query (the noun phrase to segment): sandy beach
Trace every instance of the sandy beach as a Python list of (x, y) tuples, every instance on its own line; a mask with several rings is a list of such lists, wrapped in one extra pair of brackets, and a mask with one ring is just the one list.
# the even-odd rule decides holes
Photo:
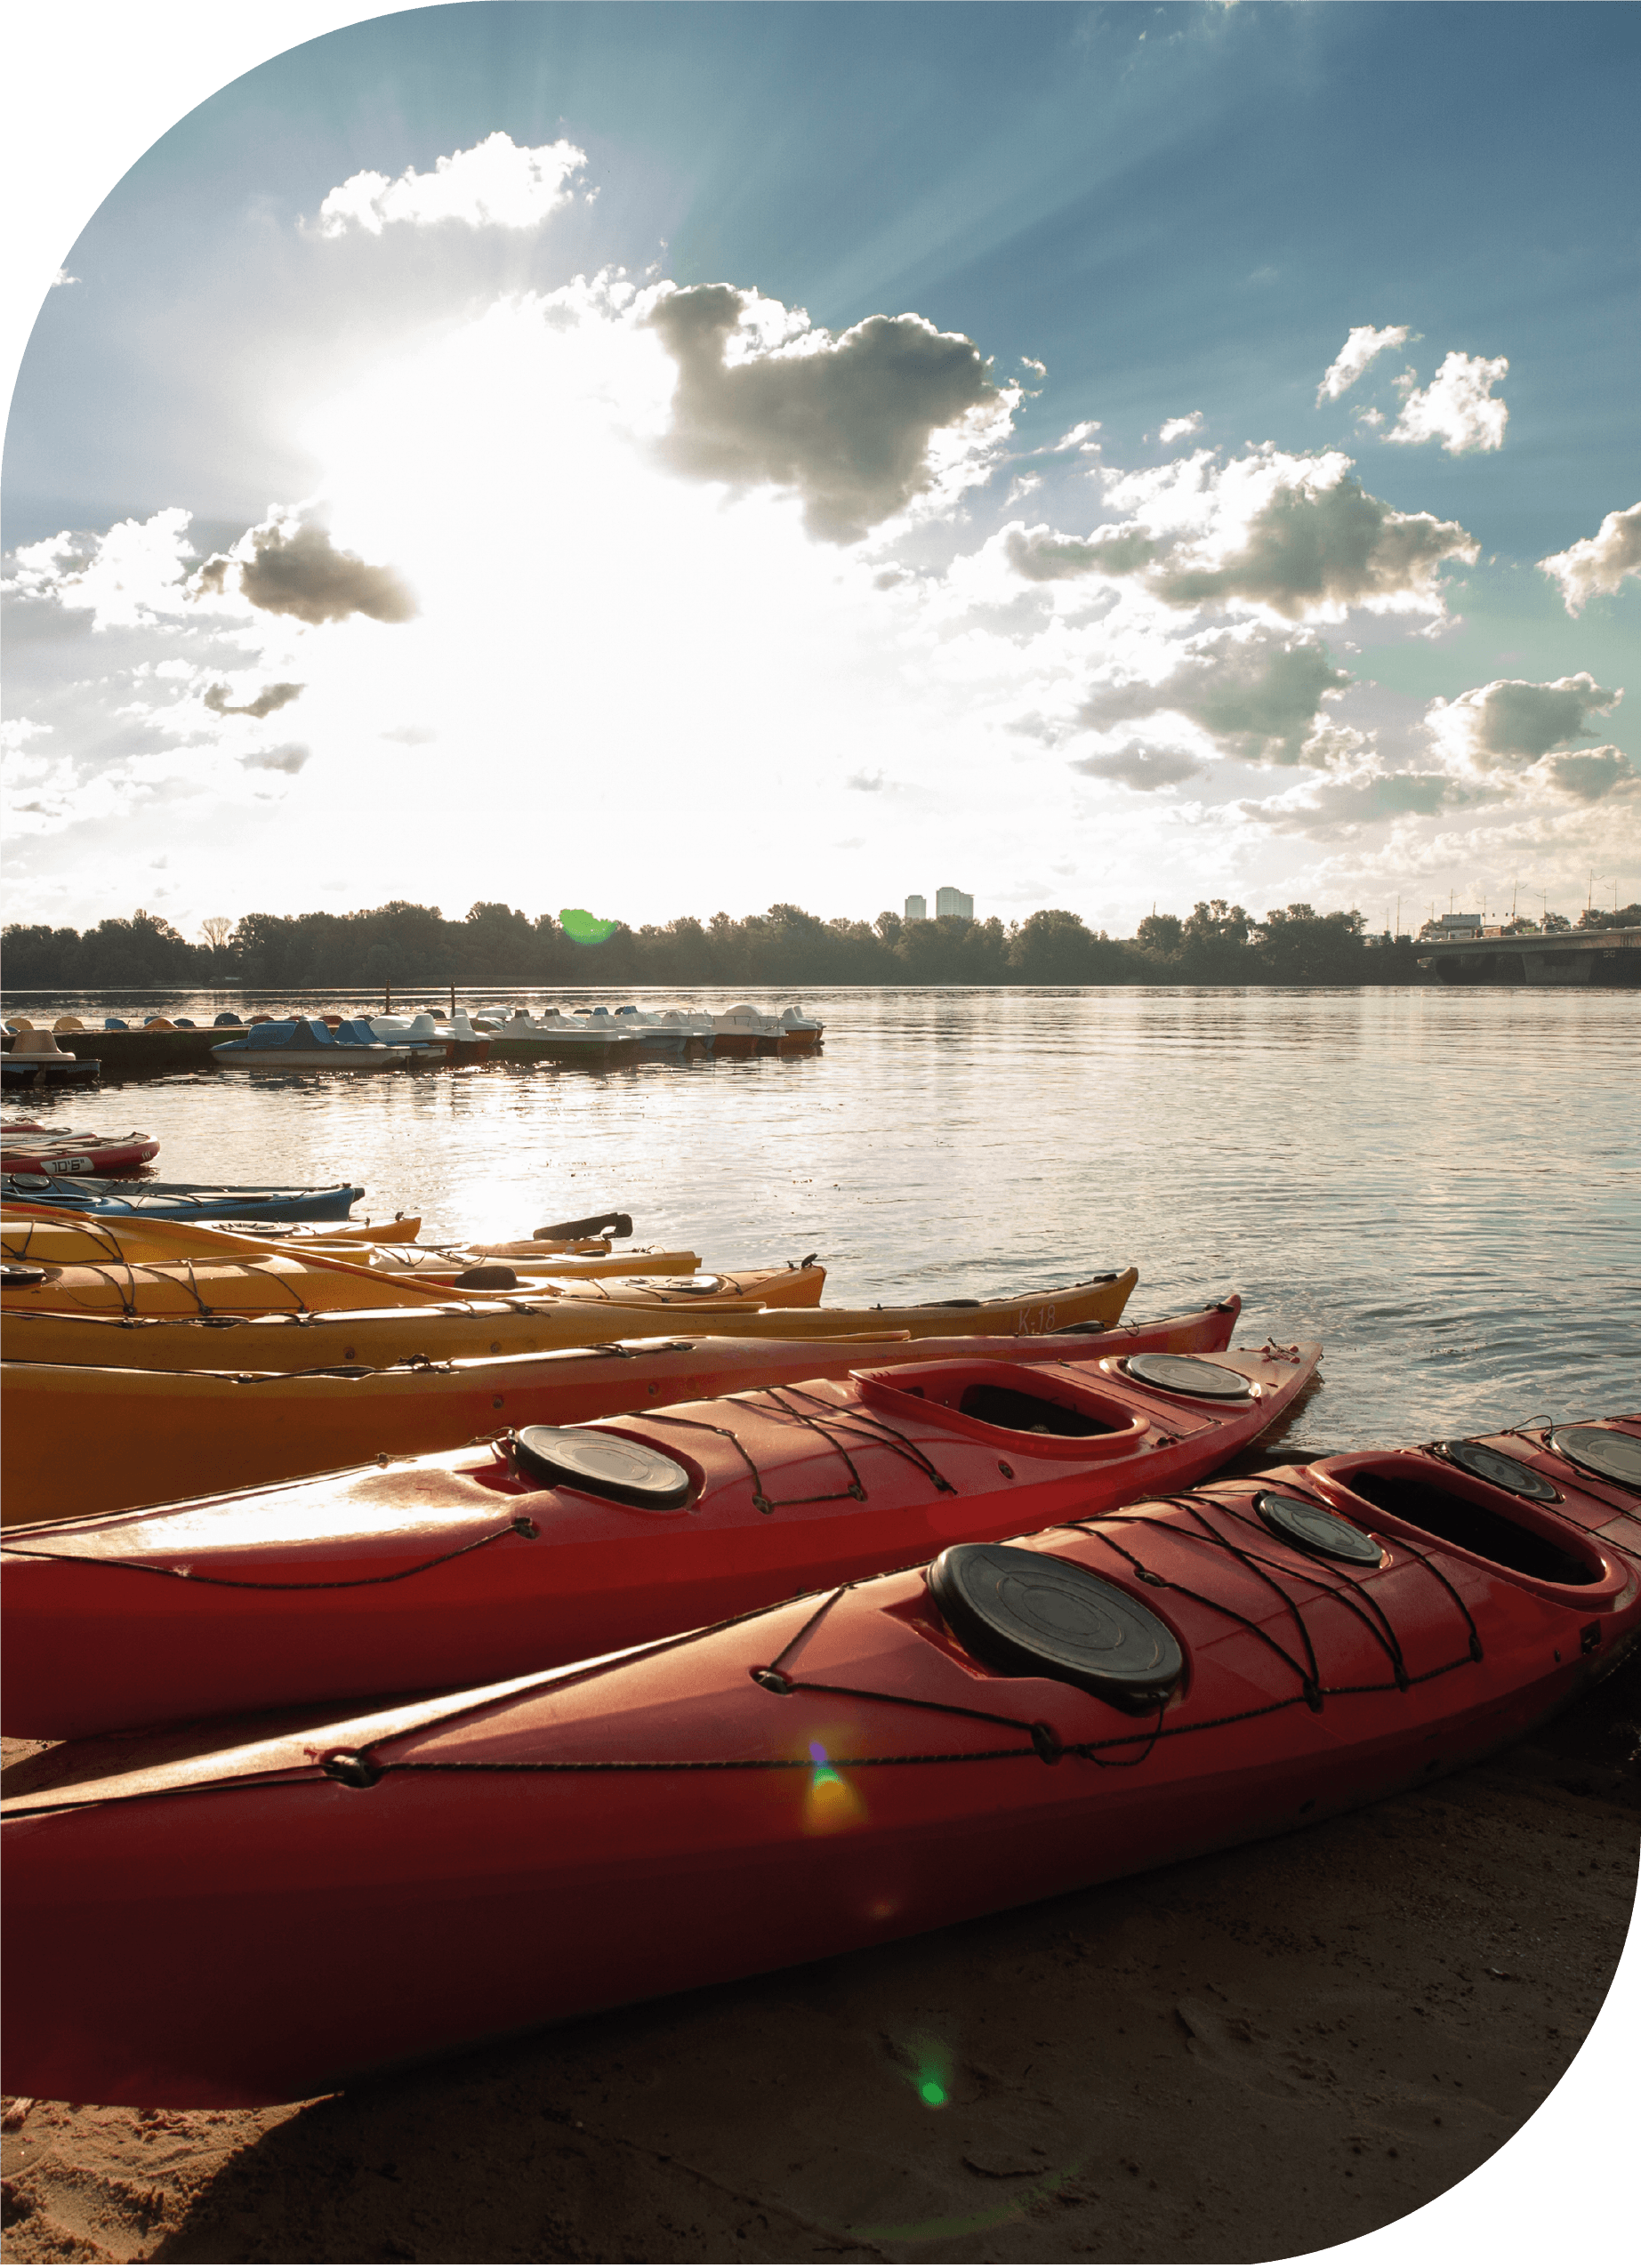
[[(1310, 1830), (874, 1950), (584, 2021), (323, 2100), (256, 2112), (173, 2112), (5, 2101), (4, 2147), (8, 2252), (20, 2261), (1264, 2261), (1343, 2243), (1423, 2206), (1485, 2162), (1543, 2102), (1580, 2048), (1617, 1967), (1635, 1898), (1641, 1806), (1641, 1665), (1633, 1663), (1534, 1741), (1444, 1782)], [(917, 2084), (933, 2073), (947, 2099), (931, 2110)]]

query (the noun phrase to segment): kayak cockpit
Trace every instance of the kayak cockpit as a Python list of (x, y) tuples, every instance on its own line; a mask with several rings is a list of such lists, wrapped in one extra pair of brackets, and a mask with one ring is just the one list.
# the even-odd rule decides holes
[(1455, 1470), (1451, 1482), (1438, 1481), (1426, 1460), (1389, 1455), (1369, 1464), (1331, 1470), (1342, 1485), (1393, 1520), (1520, 1577), (1563, 1587), (1582, 1587), (1602, 1582), (1609, 1572), (1599, 1552), (1567, 1524), (1524, 1502), (1500, 1502), (1500, 1492)]

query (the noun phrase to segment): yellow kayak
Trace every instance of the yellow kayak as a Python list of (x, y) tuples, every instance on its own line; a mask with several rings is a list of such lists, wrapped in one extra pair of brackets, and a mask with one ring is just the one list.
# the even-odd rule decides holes
[[(310, 1235), (274, 1238), (229, 1232), (207, 1223), (157, 1219), (118, 1220), (19, 1211), (9, 1205), (0, 1211), (0, 1251), (13, 1261), (44, 1260), (58, 1265), (110, 1260), (163, 1264), (190, 1259), (241, 1259), (250, 1254), (276, 1253), (298, 1260), (332, 1259), (351, 1266), (369, 1266), (405, 1273), (449, 1266), (460, 1267), (498, 1262), (495, 1248), (481, 1245), (422, 1246), (412, 1241), (421, 1226), (419, 1218), (385, 1227), (366, 1239), (326, 1229)], [(503, 1263), (521, 1271), (561, 1273), (568, 1276), (689, 1272), (702, 1265), (695, 1252), (659, 1249), (614, 1254), (605, 1250), (580, 1252), (541, 1244)]]
[[(338, 1290), (335, 1282), (310, 1286), (301, 1269), (368, 1271), (373, 1283), (452, 1298), (517, 1291), (639, 1306), (721, 1304), (813, 1307), (822, 1296), (825, 1270), (811, 1263), (702, 1273), (699, 1255), (684, 1250), (495, 1259), (477, 1249), (278, 1243), (229, 1234), (199, 1224), (163, 1221), (113, 1224), (0, 1214), (0, 1256), (15, 1267), (47, 1270), (37, 1285), (12, 1279), (4, 1304), (150, 1314), (248, 1313), (364, 1303), (365, 1295)], [(383, 1289), (382, 1299), (398, 1304), (398, 1291)]]
[[(908, 1359), (924, 1362), (977, 1356), (1003, 1363), (1042, 1359), (1047, 1351), (1036, 1338), (937, 1337), (915, 1342), (903, 1331), (779, 1340), (697, 1334), (683, 1339), (638, 1339), (549, 1354), (286, 1373), (126, 1370), (12, 1362), (0, 1363), (0, 1468), (6, 1527), (64, 1520), (278, 1483), (384, 1457), (446, 1452), (525, 1424), (579, 1425), (601, 1417), (847, 1374), (856, 1368)], [(1151, 1351), (1202, 1352), (1228, 1343), (1241, 1304), (1234, 1299), (1140, 1330)], [(1103, 1334), (1115, 1353), (1132, 1334), (1123, 1323)]]
[[(431, 1360), (542, 1352), (628, 1338), (645, 1329), (644, 1309), (630, 1303), (527, 1295), (434, 1300), (404, 1283), (394, 1287), (403, 1302), (389, 1305), (385, 1283), (360, 1271), (350, 1277), (359, 1305), (280, 1314), (163, 1315), (66, 1311), (5, 1298), (6, 1355), (12, 1361), (171, 1371), (221, 1370), (290, 1372), (341, 1363), (385, 1364), (420, 1356)], [(1076, 1284), (995, 1299), (872, 1308), (772, 1307), (711, 1299), (680, 1312), (680, 1302), (653, 1301), (690, 1333), (789, 1339), (908, 1331), (913, 1338), (1035, 1335), (1082, 1324), (1116, 1323), (1138, 1278), (1133, 1268)]]

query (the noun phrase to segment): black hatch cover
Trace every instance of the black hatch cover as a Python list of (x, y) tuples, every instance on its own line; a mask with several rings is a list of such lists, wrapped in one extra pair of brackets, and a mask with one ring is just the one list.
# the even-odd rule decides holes
[(945, 1550), (930, 1568), (928, 1581), (937, 1604), (954, 1635), (978, 1659), (1008, 1674), (1053, 1677), (1129, 1706), (1158, 1701), (1178, 1684), (1186, 1665), (1179, 1642), (1155, 1615), (1121, 1589), (1074, 1563), (1009, 1545), (961, 1544)]
[(1251, 1382), (1227, 1367), (1193, 1356), (1162, 1353), (1136, 1355), (1128, 1358), (1123, 1367), (1138, 1383), (1164, 1391), (1202, 1398), (1245, 1400), (1251, 1396)]
[(1307, 1552), (1364, 1566), (1380, 1566), (1383, 1556), (1380, 1548), (1366, 1532), (1310, 1500), (1273, 1492), (1262, 1492), (1255, 1497), (1255, 1508), (1267, 1527), (1281, 1540)]
[(1476, 1441), (1461, 1439), (1437, 1442), (1434, 1445), (1439, 1454), (1470, 1475), (1501, 1489), (1535, 1501), (1552, 1503), (1558, 1501), (1558, 1492), (1551, 1482), (1516, 1460)]
[(1575, 1424), (1554, 1428), (1548, 1436), (1550, 1448), (1570, 1462), (1586, 1471), (1633, 1490), (1641, 1490), (1641, 1439), (1591, 1424)]
[(661, 1452), (631, 1439), (595, 1430), (535, 1425), (524, 1428), (507, 1440), (506, 1452), (517, 1472), (545, 1487), (566, 1487), (648, 1509), (675, 1509), (688, 1501), (692, 1484), (688, 1469)]

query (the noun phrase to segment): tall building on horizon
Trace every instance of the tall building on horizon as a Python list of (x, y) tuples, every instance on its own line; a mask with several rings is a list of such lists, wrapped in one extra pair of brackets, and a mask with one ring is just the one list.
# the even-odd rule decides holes
[(926, 899), (921, 895), (910, 895), (905, 898), (904, 919), (908, 921), (920, 921), (928, 919)]
[(942, 886), (937, 890), (936, 905), (937, 917), (954, 916), (965, 919), (973, 919), (974, 903), (972, 895), (951, 886)]

